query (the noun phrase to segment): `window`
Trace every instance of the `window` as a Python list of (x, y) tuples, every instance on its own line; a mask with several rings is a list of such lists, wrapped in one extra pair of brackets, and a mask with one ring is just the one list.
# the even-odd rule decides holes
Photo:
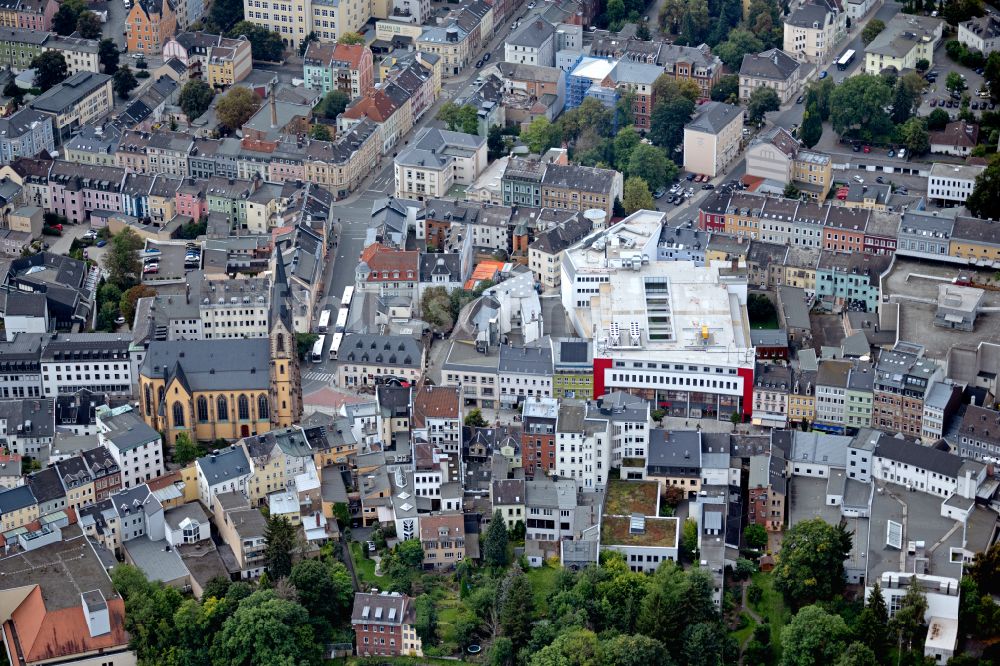
[(175, 401), (173, 405), (173, 423), (174, 427), (184, 427), (184, 412), (183, 405), (179, 401)]
[(250, 416), (249, 409), (249, 401), (246, 396), (241, 394), (238, 399), (238, 418), (241, 420), (249, 420)]
[(258, 398), (258, 417), (260, 420), (269, 419), (269, 406), (267, 397), (264, 395), (260, 395)]
[(144, 392), (145, 412), (146, 416), (151, 416), (152, 412), (152, 392), (148, 383), (144, 388)]
[(197, 408), (198, 418), (199, 422), (204, 423), (209, 420), (208, 411), (208, 403), (207, 399), (203, 396), (198, 398), (197, 404)]
[(225, 397), (220, 395), (217, 400), (217, 421), (228, 421), (228, 405), (227, 401)]

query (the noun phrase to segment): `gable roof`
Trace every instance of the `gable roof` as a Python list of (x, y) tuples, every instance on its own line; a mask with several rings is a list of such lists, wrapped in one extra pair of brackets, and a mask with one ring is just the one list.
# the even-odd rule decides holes
[(758, 54), (744, 54), (739, 72), (740, 76), (744, 76), (779, 81), (784, 81), (791, 77), (799, 67), (799, 63), (790, 55), (780, 49), (774, 48)]

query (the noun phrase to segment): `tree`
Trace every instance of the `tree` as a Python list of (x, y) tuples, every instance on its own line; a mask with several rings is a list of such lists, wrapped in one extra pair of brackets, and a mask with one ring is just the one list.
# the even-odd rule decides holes
[(780, 100), (773, 88), (765, 87), (756, 88), (750, 95), (747, 106), (747, 110), (750, 121), (755, 124), (762, 122), (766, 113), (778, 110), (780, 106)]
[(625, 8), (623, 0), (609, 0), (607, 3), (606, 12), (610, 24), (619, 24), (625, 19)]
[(681, 544), (681, 550), (683, 557), (689, 561), (693, 561), (697, 558), (698, 552), (698, 530), (696, 521), (690, 518), (685, 520), (682, 527)]
[(292, 601), (277, 598), (272, 590), (258, 590), (241, 602), (232, 616), (225, 621), (221, 632), (213, 639), (211, 649), (212, 661), (215, 666), (262, 666), (272, 664), (280, 664), (300, 666), (317, 666), (322, 662), (320, 646), (316, 642), (308, 613), (304, 607)]
[(508, 571), (497, 587), (494, 602), (500, 630), (500, 635), (508, 637), (511, 641), (515, 649), (519, 649), (527, 643), (531, 633), (533, 605), (533, 594), (530, 582), (521, 569), (519, 565), (515, 563)]
[(492, 161), (500, 158), (507, 151), (503, 137), (503, 131), (500, 125), (493, 125), (489, 127), (487, 137), (488, 159)]
[(966, 206), (973, 215), (984, 219), (995, 215), (994, 211), (1000, 210), (1000, 162), (1000, 158), (994, 156), (985, 170), (977, 176), (973, 190), (966, 201)]
[(872, 19), (864, 28), (861, 35), (863, 43), (866, 46), (872, 42), (886, 27), (885, 23), (879, 19)]
[(631, 177), (637, 177), (646, 181), (650, 189), (657, 189), (667, 182), (671, 182), (677, 176), (678, 168), (667, 156), (662, 148), (655, 147), (647, 143), (642, 143), (633, 148), (628, 164), (627, 175)]
[(942, 110), (944, 109), (935, 108), (927, 117), (927, 129), (933, 131), (943, 130), (950, 121), (950, 117), (947, 111)]
[(783, 197), (790, 199), (797, 199), (801, 197), (801, 193), (799, 189), (790, 181), (785, 187), (783, 193)]
[(821, 80), (812, 82), (807, 89), (805, 97), (805, 105), (807, 109), (814, 105), (819, 112), (820, 119), (824, 122), (829, 120), (831, 112), (831, 96), (836, 87), (831, 78)]
[(461, 132), (474, 135), (478, 133), (478, 116), (477, 109), (471, 105), (464, 105), (460, 106), (452, 102), (445, 102), (439, 111), (437, 118), (447, 123), (449, 130)]
[(497, 568), (505, 567), (508, 560), (508, 534), (506, 524), (498, 508), (494, 513), (484, 539), (483, 548), (483, 560), (487, 565)]
[(1000, 594), (1000, 542), (996, 542), (985, 551), (977, 553), (968, 569), (968, 576), (978, 585), (978, 589), (984, 594)]
[(333, 136), (328, 126), (323, 124), (313, 124), (310, 129), (310, 137), (315, 140), (322, 141), (333, 141)]
[(111, 39), (103, 39), (99, 42), (98, 51), (99, 61), (105, 74), (113, 76), (118, 68), (120, 55), (116, 43)]
[(178, 102), (189, 123), (193, 121), (205, 113), (211, 105), (215, 92), (211, 86), (201, 78), (189, 80), (180, 91)]
[(984, 80), (988, 85), (991, 95), (991, 100), (994, 104), (1000, 101), (1000, 52), (994, 51), (988, 55), (984, 69)]
[(748, 30), (741, 28), (730, 31), (727, 41), (720, 43), (713, 49), (713, 53), (719, 57), (730, 70), (738, 72), (745, 55), (759, 53), (765, 50), (764, 44), (758, 37)]
[(112, 82), (115, 93), (122, 99), (127, 99), (132, 90), (138, 86), (138, 82), (135, 77), (131, 69), (127, 65), (118, 69), (113, 76)]
[(877, 658), (884, 660), (887, 654), (887, 632), (889, 620), (888, 611), (878, 582), (876, 582), (867, 600), (866, 605), (858, 617), (854, 632), (855, 638), (873, 651)]
[(848, 627), (840, 616), (827, 613), (822, 607), (810, 605), (802, 608), (782, 631), (781, 636), (782, 653), (781, 666), (820, 666), (833, 663), (843, 653), (849, 633)]
[(426, 289), (421, 299), (421, 307), (422, 317), (435, 328), (435, 330), (443, 334), (448, 332), (453, 328), (454, 318), (451, 308), (451, 298), (447, 291), (444, 287), (432, 287)]
[(87, 8), (82, 0), (64, 0), (60, 5), (56, 13), (53, 17), (52, 28), (57, 34), (64, 36), (68, 36), (77, 30), (77, 24), (80, 16)]
[(735, 74), (722, 76), (718, 82), (711, 88), (710, 97), (714, 101), (730, 103), (736, 100), (739, 95), (739, 76)]
[(290, 574), (292, 566), (292, 551), (295, 544), (295, 529), (285, 517), (268, 517), (265, 529), (265, 561), (268, 575), (271, 580), (275, 580), (286, 577)]
[(515, 655), (513, 645), (509, 638), (505, 637), (499, 637), (493, 643), (490, 649), (488, 663), (489, 666), (510, 666), (514, 663)]
[(702, 622), (688, 626), (684, 633), (685, 637), (683, 651), (685, 662), (690, 666), (721, 666), (725, 663), (723, 657), (723, 635), (717, 623)]
[(143, 245), (143, 241), (131, 228), (126, 228), (112, 239), (110, 246), (104, 257), (104, 267), (108, 274), (107, 280), (122, 290), (127, 290), (138, 282), (141, 274), (141, 263), (137, 254)]
[(213, 32), (225, 33), (244, 18), (243, 0), (213, 0), (210, 5), (209, 18), (211, 22), (217, 28)]
[(216, 103), (216, 114), (221, 124), (233, 131), (241, 127), (260, 109), (262, 100), (256, 93), (246, 87), (233, 87)]
[(905, 146), (911, 155), (918, 156), (927, 153), (930, 149), (929, 135), (924, 125), (923, 119), (919, 117), (912, 117), (903, 124), (900, 128), (900, 134)]
[(890, 102), (892, 90), (880, 76), (861, 74), (846, 79), (834, 89), (830, 96), (830, 119), (835, 130), (841, 135), (854, 131), (867, 138), (883, 136), (891, 131), (891, 123), (885, 109)]
[(96, 39), (100, 37), (102, 33), (101, 22), (95, 13), (91, 11), (83, 11), (78, 17), (76, 26), (76, 30), (84, 39)]
[(344, 32), (336, 43), (348, 45), (363, 45), (365, 42), (364, 37), (360, 34), (356, 32)]
[(469, 411), (464, 420), (464, 425), (468, 427), (479, 428), (488, 427), (488, 423), (482, 415), (480, 408), (475, 408)]
[(920, 587), (916, 576), (912, 576), (906, 593), (900, 601), (900, 606), (896, 611), (889, 622), (890, 630), (896, 634), (900, 645), (905, 646), (907, 650), (911, 649), (915, 643), (919, 642), (921, 634), (923, 636), (924, 619), (928, 606), (925, 594)]
[(929, 69), (930, 65), (929, 61), (925, 58), (919, 58), (915, 64), (915, 68), (917, 72), (921, 73), (921, 74), (925, 72)]
[(237, 38), (244, 35), (250, 43), (252, 56), (256, 60), (261, 60), (273, 62), (282, 61), (285, 47), (281, 35), (260, 25), (244, 20), (235, 24), (227, 33), (229, 38)]
[(317, 34), (313, 31), (309, 32), (299, 46), (298, 53), (299, 57), (303, 57), (308, 49), (310, 43), (319, 41)]
[(637, 623), (639, 632), (662, 641), (671, 655), (679, 654), (683, 650), (685, 628), (701, 622), (718, 622), (718, 612), (712, 600), (712, 583), (707, 571), (696, 569), (686, 572), (678, 565), (668, 561), (658, 568), (652, 577), (648, 592), (641, 602)]
[(641, 635), (623, 635), (619, 634), (601, 643), (601, 660), (602, 666), (669, 666), (672, 662), (663, 643), (653, 638)]
[(521, 133), (521, 139), (528, 147), (531, 152), (539, 155), (558, 144), (561, 139), (559, 125), (553, 125), (545, 116), (539, 116), (528, 125)]
[(639, 210), (655, 210), (655, 203), (646, 181), (641, 178), (635, 177), (629, 177), (626, 181), (624, 187), (624, 206), (627, 214), (631, 214)]
[(551, 643), (532, 655), (530, 661), (530, 666), (597, 666), (601, 665), (600, 656), (600, 646), (596, 635), (590, 630), (579, 628), (575, 628), (557, 636)]
[(683, 142), (683, 128), (689, 121), (694, 110), (694, 102), (684, 97), (679, 97), (665, 103), (657, 102), (651, 115), (649, 137), (654, 144), (670, 151)]
[(614, 161), (614, 165), (616, 169), (623, 172), (627, 171), (630, 159), (634, 150), (641, 143), (641, 138), (639, 134), (632, 125), (623, 128), (617, 133), (613, 142)]
[(862, 643), (858, 642), (854, 642), (849, 645), (844, 653), (835, 661), (835, 666), (879, 666), (880, 663), (871, 649)]
[(640, 40), (645, 41), (649, 41), (651, 38), (650, 30), (645, 22), (640, 24), (636, 30), (636, 37)]
[(31, 62), (31, 66), (35, 71), (34, 86), (43, 91), (47, 90), (60, 83), (68, 77), (68, 68), (63, 53), (56, 51), (46, 51), (35, 57)]
[(135, 314), (136, 302), (141, 298), (155, 296), (156, 292), (150, 287), (143, 285), (138, 285), (127, 289), (122, 295), (118, 305), (121, 316), (125, 318), (127, 322), (133, 322)]
[(809, 107), (803, 115), (803, 119), (802, 124), (799, 130), (799, 137), (802, 142), (807, 148), (811, 148), (817, 144), (822, 136), (823, 130), (823, 124), (815, 104)]
[(830, 599), (842, 591), (844, 584), (844, 561), (851, 549), (852, 537), (842, 526), (831, 526), (818, 517), (800, 522), (788, 529), (785, 533), (775, 569), (775, 586), (793, 606), (800, 607), (816, 601)]
[(317, 334), (311, 333), (296, 333), (296, 347), (298, 358), (301, 360), (305, 360), (308, 358), (312, 348), (319, 337)]
[(701, 89), (695, 82), (688, 79), (677, 80), (668, 74), (662, 74), (653, 82), (653, 95), (658, 104), (665, 103), (683, 97), (694, 103), (701, 97)]
[[(298, 601), (309, 613), (310, 618), (320, 618), (330, 627), (342, 625), (349, 617), (354, 594), (352, 578), (344, 565), (339, 562), (332, 562), (313, 559), (305, 559), (295, 564), (292, 568), (288, 579), (297, 592)], [(317, 636), (325, 638), (324, 634), (317, 632)]]
[(202, 455), (201, 449), (193, 442), (187, 433), (182, 432), (177, 435), (175, 440), (172, 459), (174, 463), (183, 467), (194, 461)]
[(331, 90), (321, 101), (314, 110), (319, 115), (327, 119), (334, 119), (343, 112), (350, 101), (350, 97), (345, 93), (339, 90)]

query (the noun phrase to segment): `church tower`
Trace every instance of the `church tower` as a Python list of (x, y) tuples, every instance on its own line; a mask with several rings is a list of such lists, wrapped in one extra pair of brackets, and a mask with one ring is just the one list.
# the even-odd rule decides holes
[(271, 377), (273, 406), (271, 410), (271, 419), (273, 427), (283, 427), (292, 425), (300, 420), (302, 412), (302, 398), (300, 370), (297, 355), (297, 345), (291, 310), (291, 293), (288, 283), (282, 255), (280, 249), (276, 247), (272, 259), (274, 263), (269, 322), (269, 330), (271, 345)]

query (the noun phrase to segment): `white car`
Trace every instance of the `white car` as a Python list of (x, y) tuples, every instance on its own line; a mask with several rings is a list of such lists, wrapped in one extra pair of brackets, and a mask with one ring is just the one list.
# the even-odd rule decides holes
[(530, 10), (535, 8), (535, 4), (534, 2), (530, 2), (528, 5), (528, 9)]

